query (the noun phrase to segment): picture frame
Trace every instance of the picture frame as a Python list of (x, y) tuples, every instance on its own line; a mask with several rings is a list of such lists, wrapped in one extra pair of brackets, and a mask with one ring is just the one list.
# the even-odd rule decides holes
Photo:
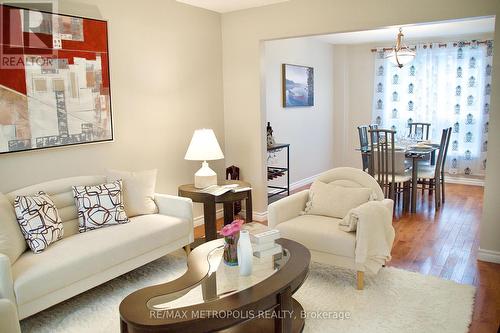
[(283, 107), (287, 108), (292, 107), (309, 107), (314, 106), (314, 68), (312, 67), (289, 64), (282, 64), (282, 97)]
[(2, 18), (0, 42), (0, 56), (2, 60), (0, 67), (0, 154), (95, 143), (110, 142), (114, 140), (110, 79), (108, 37), (108, 23), (104, 20), (23, 8), (0, 4), (0, 14)]

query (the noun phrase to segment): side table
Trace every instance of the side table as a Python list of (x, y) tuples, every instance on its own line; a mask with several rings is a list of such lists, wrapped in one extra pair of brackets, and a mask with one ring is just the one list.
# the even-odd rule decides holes
[[(234, 215), (233, 203), (241, 200), (245, 200), (246, 208), (246, 221), (247, 223), (252, 221), (252, 200), (251, 189), (239, 192), (234, 192), (230, 191), (218, 196), (202, 192), (202, 190), (194, 187), (194, 184), (185, 184), (178, 187), (178, 196), (185, 197), (192, 199), (193, 202), (203, 203), (204, 218), (205, 238), (206, 241), (210, 241), (217, 238), (216, 221), (216, 203), (223, 203), (224, 209), (224, 225), (228, 224), (233, 221)], [(238, 188), (251, 187), (249, 183), (237, 180), (228, 180), (217, 185), (221, 185), (238, 184)]]

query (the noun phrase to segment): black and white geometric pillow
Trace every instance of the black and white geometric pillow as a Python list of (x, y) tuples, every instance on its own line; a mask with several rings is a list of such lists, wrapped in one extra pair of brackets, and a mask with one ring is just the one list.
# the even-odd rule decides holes
[(125, 212), (123, 204), (122, 185), (122, 181), (119, 180), (111, 183), (92, 186), (73, 186), (73, 191), (77, 209), (78, 210), (79, 228), (80, 233), (99, 228), (119, 224), (130, 222)]
[(14, 202), (14, 206), (18, 223), (26, 241), (31, 250), (35, 253), (40, 253), (52, 243), (62, 238), (63, 234), (63, 224), (59, 215), (56, 207), (53, 202), (47, 194), (41, 191), (38, 195), (28, 196), (17, 196)]

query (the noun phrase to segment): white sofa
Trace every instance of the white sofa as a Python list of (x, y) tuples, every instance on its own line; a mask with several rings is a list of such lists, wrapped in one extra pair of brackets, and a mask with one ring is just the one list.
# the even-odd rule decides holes
[[(309, 197), (309, 190), (303, 190), (273, 203), (268, 206), (268, 223), (270, 227), (280, 230), (281, 237), (292, 239), (304, 245), (310, 250), (313, 261), (329, 264), (357, 270), (358, 289), (363, 289), (363, 278), (366, 267), (355, 263), (356, 237), (356, 232), (347, 232), (340, 230), (338, 226), (340, 219), (314, 215), (302, 215)], [(382, 202), (392, 214), (393, 208), (393, 200), (386, 199), (377, 181), (367, 173), (359, 169), (342, 167), (327, 171), (319, 175), (316, 180), (347, 187), (356, 187), (371, 188), (376, 199)], [(391, 224), (393, 220), (389, 219), (386, 223)]]
[(15, 305), (9, 300), (4, 298), (0, 298), (0, 332), (5, 333), (18, 333), (21, 331), (17, 314), (17, 310)]
[[(82, 233), (78, 232), (77, 210), (74, 201), (72, 190), (72, 185), (92, 185), (106, 182), (104, 176), (83, 176), (56, 180), (27, 187), (6, 194), (11, 204), (17, 195), (26, 195), (44, 191), (51, 197), (58, 210), (64, 225), (64, 235), (62, 239), (52, 244), (40, 254), (35, 254), (28, 249), (12, 264), (7, 255), (0, 253), (0, 306), (5, 301), (5, 306), (0, 308), (0, 320), (9, 309), (8, 300), (17, 307), (18, 318), (22, 319), (38, 312), (154, 260), (193, 242), (192, 200), (186, 198), (157, 194), (154, 198), (160, 213), (131, 217), (129, 223), (104, 228)], [(17, 224), (15, 219), (7, 222)]]

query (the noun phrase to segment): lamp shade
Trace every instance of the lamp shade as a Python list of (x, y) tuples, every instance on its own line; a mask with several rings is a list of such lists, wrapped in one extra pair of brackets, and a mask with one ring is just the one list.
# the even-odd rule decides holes
[(387, 57), (386, 58), (395, 66), (402, 67), (407, 64), (413, 61), (416, 55), (414, 51), (407, 49), (402, 49), (399, 51), (391, 51)]
[(224, 157), (221, 149), (219, 145), (216, 137), (212, 129), (196, 129), (193, 135), (187, 151), (185, 155), (185, 160), (193, 160), (202, 161), (223, 159)]

